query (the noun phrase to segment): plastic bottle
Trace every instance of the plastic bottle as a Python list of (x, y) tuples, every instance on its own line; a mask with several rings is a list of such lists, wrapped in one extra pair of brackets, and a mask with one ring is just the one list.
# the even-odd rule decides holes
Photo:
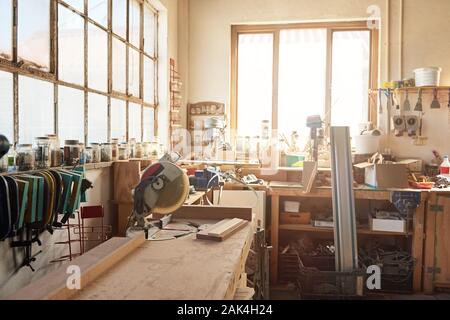
[(447, 155), (445, 155), (442, 164), (440, 166), (440, 173), (441, 175), (450, 176), (450, 165), (449, 156)]

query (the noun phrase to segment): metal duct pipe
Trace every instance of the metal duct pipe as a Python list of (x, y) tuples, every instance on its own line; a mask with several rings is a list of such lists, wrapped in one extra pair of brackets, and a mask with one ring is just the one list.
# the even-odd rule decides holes
[(335, 226), (334, 232), (336, 253), (336, 271), (345, 272), (351, 272), (357, 270), (358, 266), (357, 236), (356, 225), (355, 206), (353, 186), (353, 174), (351, 152), (350, 132), (349, 127), (331, 127), (331, 148), (332, 170), (333, 213)]

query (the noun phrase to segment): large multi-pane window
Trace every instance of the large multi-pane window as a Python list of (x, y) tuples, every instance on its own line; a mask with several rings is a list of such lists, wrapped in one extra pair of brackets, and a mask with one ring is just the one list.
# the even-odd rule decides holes
[(377, 31), (368, 27), (366, 22), (315, 23), (303, 24), (233, 26), (232, 39), (233, 44), (232, 69), (232, 127), (237, 130), (239, 135), (252, 136), (260, 135), (262, 120), (271, 121), (272, 128), (281, 134), (288, 136), (295, 130), (306, 143), (311, 130), (306, 126), (307, 117), (313, 115), (321, 115), (327, 126), (350, 126), (353, 133), (357, 133), (359, 124), (369, 121), (369, 89), (377, 84)]
[(123, 141), (133, 138), (139, 141), (151, 141), (155, 134), (155, 110), (158, 106), (157, 87), (158, 58), (157, 53), (158, 11), (146, 0), (17, 0), (17, 6), (13, 6), (14, 0), (0, 0), (0, 133), (7, 135), (10, 140), (19, 143), (32, 143), (35, 137), (55, 133), (63, 140), (77, 139), (86, 143), (103, 143), (114, 137)]

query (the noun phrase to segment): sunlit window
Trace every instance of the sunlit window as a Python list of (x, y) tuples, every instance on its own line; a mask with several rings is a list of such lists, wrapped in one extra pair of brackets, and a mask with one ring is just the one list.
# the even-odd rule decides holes
[[(158, 12), (148, 1), (136, 0), (0, 0), (0, 133), (7, 135), (13, 142), (32, 143), (35, 137), (55, 133), (59, 135), (60, 141), (78, 139), (86, 143), (107, 141), (112, 137), (125, 140), (129, 137), (140, 140), (144, 137), (149, 140), (155, 135), (155, 110), (158, 106), (157, 74), (158, 68)], [(14, 105), (19, 110), (15, 119)], [(17, 40), (17, 56), (13, 50)], [(16, 102), (14, 92), (18, 93)], [(16, 75), (20, 81), (14, 81)], [(17, 28), (13, 27), (17, 20)]]
[[(235, 26), (232, 36), (236, 38), (237, 54), (233, 56), (234, 87), (236, 106), (237, 113), (231, 115), (236, 120), (238, 135), (255, 136), (261, 135), (262, 120), (271, 122), (271, 127), (277, 129), (279, 134), (290, 136), (294, 131), (298, 133), (304, 146), (309, 138), (310, 130), (306, 125), (307, 116), (320, 115), (327, 125), (350, 126), (353, 134), (357, 133), (359, 124), (369, 121), (369, 107), (368, 90), (374, 74), (371, 73), (372, 57), (372, 33), (363, 23), (356, 29), (345, 24), (329, 24), (303, 28), (299, 25), (254, 26), (251, 31)], [(275, 69), (278, 73), (272, 74)]]
[(262, 120), (272, 120), (272, 86), (273, 64), (273, 34), (247, 34), (239, 36), (239, 56), (238, 73), (239, 77), (238, 84), (238, 130), (240, 135), (247, 135), (252, 136), (259, 135)]

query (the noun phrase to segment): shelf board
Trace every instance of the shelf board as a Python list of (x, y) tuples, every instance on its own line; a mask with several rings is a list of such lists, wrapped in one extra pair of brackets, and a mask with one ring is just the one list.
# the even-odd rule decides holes
[[(311, 232), (322, 233), (333, 233), (335, 229), (331, 228), (319, 227), (315, 227), (311, 225), (289, 224), (281, 224), (279, 227), (280, 230), (295, 231)], [(357, 233), (363, 235), (368, 235), (391, 236), (411, 236), (413, 232), (401, 233), (392, 232), (378, 231), (373, 231), (363, 227), (357, 228)]]
[(426, 86), (422, 87), (414, 87), (394, 88), (384, 88), (372, 89), (368, 90), (371, 92), (386, 91), (390, 90), (393, 91), (397, 90), (400, 91), (415, 91), (424, 90), (422, 91), (429, 90), (450, 90), (450, 86)]

